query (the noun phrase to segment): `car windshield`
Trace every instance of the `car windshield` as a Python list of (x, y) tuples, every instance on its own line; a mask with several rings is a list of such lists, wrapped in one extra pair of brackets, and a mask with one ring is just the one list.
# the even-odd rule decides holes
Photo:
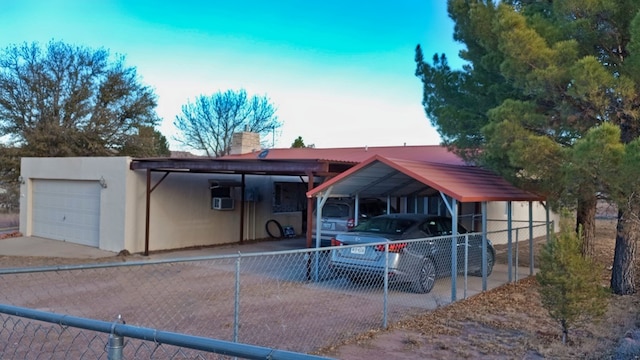
[(415, 221), (410, 219), (403, 219), (393, 218), (380, 217), (376, 218), (373, 218), (367, 222), (361, 223), (352, 229), (352, 231), (371, 232), (386, 234), (401, 234), (408, 230), (411, 226), (415, 224)]

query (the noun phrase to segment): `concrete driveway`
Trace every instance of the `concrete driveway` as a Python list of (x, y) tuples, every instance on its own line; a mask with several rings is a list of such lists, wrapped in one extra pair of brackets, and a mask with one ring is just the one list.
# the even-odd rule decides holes
[[(117, 253), (96, 248), (62, 241), (30, 236), (23, 236), (14, 238), (0, 239), (0, 255), (7, 256), (27, 256), (87, 259), (94, 259), (114, 257)], [(159, 259), (204, 256), (223, 254), (231, 254), (261, 252), (279, 251), (306, 248), (305, 238), (286, 239), (240, 244), (232, 244), (220, 246), (205, 247), (194, 249), (189, 249), (152, 252), (148, 257), (135, 254), (145, 259)]]

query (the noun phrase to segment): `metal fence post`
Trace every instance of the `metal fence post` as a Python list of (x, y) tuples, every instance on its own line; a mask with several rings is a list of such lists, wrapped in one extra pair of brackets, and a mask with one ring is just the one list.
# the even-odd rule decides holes
[(465, 260), (464, 269), (464, 283), (463, 298), (465, 299), (467, 298), (468, 278), (468, 251), (469, 243), (468, 245), (469, 235), (465, 233), (465, 245), (464, 262)]
[(532, 203), (530, 200), (529, 205), (529, 276), (533, 276), (534, 274), (534, 267), (533, 238), (534, 240), (533, 233), (533, 214)]
[(107, 347), (107, 360), (123, 360), (123, 351), (124, 337), (111, 333), (109, 336)]
[(121, 315), (118, 315), (116, 319), (111, 326), (111, 330), (108, 341), (107, 346), (107, 360), (122, 360), (123, 358), (124, 337), (120, 335), (115, 334), (115, 329), (116, 323), (120, 322), (124, 324), (124, 322)]
[(388, 241), (385, 245), (385, 256), (384, 277), (384, 281), (383, 304), (383, 328), (386, 329), (388, 324), (388, 317), (387, 319), (388, 311), (388, 285), (389, 281), (388, 276), (389, 272), (388, 271), (389, 249), (389, 244)]
[(236, 260), (235, 275), (235, 286), (234, 309), (234, 319), (233, 342), (239, 342), (239, 325), (240, 291), (240, 262), (241, 256), (240, 251)]
[(515, 251), (515, 281), (517, 282), (519, 278), (518, 274), (519, 264), (519, 235), (520, 227), (516, 228)]

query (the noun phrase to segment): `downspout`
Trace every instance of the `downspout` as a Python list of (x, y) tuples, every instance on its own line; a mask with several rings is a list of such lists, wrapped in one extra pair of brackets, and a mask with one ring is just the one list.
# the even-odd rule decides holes
[(246, 174), (242, 173), (241, 178), (241, 199), (240, 210), (241, 214), (240, 223), (240, 232), (239, 237), (240, 235), (239, 243), (242, 244), (244, 243), (244, 229), (245, 207), (245, 175)]

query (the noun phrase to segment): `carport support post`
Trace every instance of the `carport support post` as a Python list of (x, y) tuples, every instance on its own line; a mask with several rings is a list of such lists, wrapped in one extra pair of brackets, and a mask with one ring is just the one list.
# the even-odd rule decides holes
[(451, 205), (452, 223), (451, 251), (451, 301), (454, 302), (457, 300), (457, 258), (458, 251), (457, 247), (458, 237), (457, 227), (458, 229), (457, 203), (457, 199), (452, 199)]
[(507, 217), (508, 225), (507, 223), (508, 239), (507, 247), (508, 263), (508, 282), (512, 282), (513, 275), (512, 274), (512, 268), (513, 264), (512, 257), (512, 202), (508, 200), (507, 205)]
[[(306, 229), (306, 240), (307, 248), (312, 248), (312, 235), (313, 213), (313, 197), (307, 197), (306, 223), (307, 224)], [(307, 172), (307, 178), (308, 176), (307, 185), (307, 192), (313, 190), (314, 186), (314, 176), (312, 172)]]
[(245, 179), (245, 175), (246, 174), (242, 173), (241, 178), (241, 190), (240, 213), (240, 219), (239, 240), (239, 244), (243, 244), (244, 242), (244, 231), (245, 209), (245, 190), (246, 186)]
[(534, 272), (534, 263), (533, 242), (533, 216), (532, 201), (529, 201), (529, 264), (530, 276), (533, 276)]
[(147, 175), (146, 180), (146, 206), (145, 229), (145, 245), (144, 256), (149, 256), (149, 239), (150, 217), (150, 198), (151, 192), (150, 188), (151, 180), (151, 170), (147, 168), (146, 175)]

